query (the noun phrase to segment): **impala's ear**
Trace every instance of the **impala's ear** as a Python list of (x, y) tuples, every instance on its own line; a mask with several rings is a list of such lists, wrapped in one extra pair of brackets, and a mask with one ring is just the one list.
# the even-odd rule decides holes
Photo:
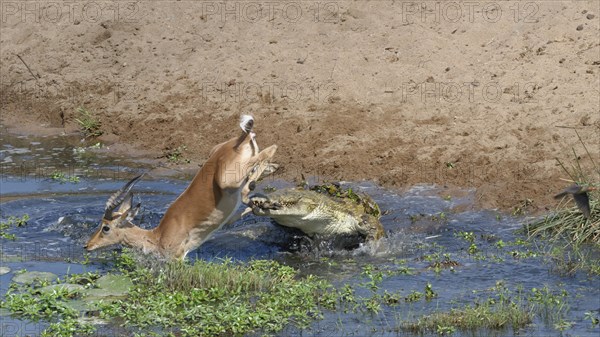
[(247, 173), (248, 182), (256, 181), (264, 175), (267, 175), (274, 172), (279, 166), (270, 162), (274, 155), (277, 149), (277, 145), (271, 145), (252, 158), (248, 163), (246, 167)]
[(134, 208), (130, 209), (127, 213), (126, 219), (127, 221), (132, 222), (135, 217), (139, 212), (141, 205), (141, 203), (138, 203)]
[[(113, 213), (122, 213), (120, 211), (123, 204), (130, 195), (129, 194), (135, 183), (141, 179), (144, 174), (143, 172), (142, 174), (136, 177), (131, 180), (124, 186), (119, 190), (109, 197), (105, 208), (104, 219), (109, 220), (113, 219)], [(120, 208), (117, 212), (113, 211), (118, 207)], [(129, 209), (131, 205), (131, 199), (129, 202)]]
[(123, 214), (130, 211), (132, 203), (133, 203), (133, 193), (130, 193), (128, 197), (127, 196), (119, 206), (117, 213)]
[(259, 153), (258, 156), (260, 161), (271, 160), (274, 155), (275, 155), (277, 149), (277, 145), (272, 145), (270, 146)]

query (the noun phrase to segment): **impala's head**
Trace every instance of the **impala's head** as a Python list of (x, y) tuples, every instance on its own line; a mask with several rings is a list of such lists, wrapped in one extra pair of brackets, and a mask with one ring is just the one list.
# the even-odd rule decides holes
[(111, 196), (108, 200), (106, 204), (105, 212), (98, 229), (91, 237), (84, 247), (86, 250), (90, 251), (114, 244), (124, 243), (125, 239), (126, 230), (136, 225), (131, 222), (138, 212), (141, 204), (138, 204), (132, 208), (133, 198), (133, 194), (129, 192), (133, 186), (142, 176), (141, 175), (131, 180), (122, 188)]

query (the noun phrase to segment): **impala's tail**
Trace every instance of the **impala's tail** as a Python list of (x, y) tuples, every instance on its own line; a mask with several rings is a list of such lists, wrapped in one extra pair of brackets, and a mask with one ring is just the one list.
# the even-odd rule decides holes
[(250, 136), (255, 156), (259, 151), (259, 150), (255, 137), (256, 136), (254, 132), (252, 132), (252, 129), (254, 125), (254, 119), (252, 116), (248, 115), (242, 115), (241, 118), (240, 122), (240, 126), (243, 131), (243, 132), (239, 139), (238, 144), (240, 144), (246, 136)]
[(243, 115), (241, 116), (240, 125), (241, 129), (247, 134), (250, 133), (253, 127), (254, 123), (254, 119), (252, 116), (248, 115)]

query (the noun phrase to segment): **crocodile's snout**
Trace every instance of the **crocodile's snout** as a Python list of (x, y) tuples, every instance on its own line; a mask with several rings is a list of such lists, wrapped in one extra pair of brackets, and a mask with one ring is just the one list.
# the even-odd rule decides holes
[(250, 205), (253, 209), (256, 208), (263, 210), (277, 210), (281, 208), (281, 204), (278, 202), (273, 201), (269, 199), (269, 197), (263, 194), (258, 193), (250, 197)]

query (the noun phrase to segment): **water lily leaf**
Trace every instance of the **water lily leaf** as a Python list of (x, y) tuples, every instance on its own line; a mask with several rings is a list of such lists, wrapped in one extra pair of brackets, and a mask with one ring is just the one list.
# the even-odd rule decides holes
[(39, 291), (41, 294), (51, 293), (55, 291), (61, 292), (66, 291), (70, 293), (72, 293), (81, 292), (85, 290), (85, 287), (81, 285), (77, 284), (52, 284), (54, 285), (50, 285), (40, 288)]
[(104, 325), (109, 323), (109, 322), (105, 320), (101, 319), (97, 317), (81, 317), (77, 319), (77, 322), (81, 324)]
[(87, 301), (83, 300), (74, 300), (70, 301), (64, 302), (65, 305), (70, 308), (78, 312), (87, 312), (93, 309), (90, 305), (91, 303)]
[(95, 288), (97, 289), (88, 289), (85, 294), (84, 301), (92, 302), (100, 300), (105, 301), (109, 301), (126, 298), (127, 294), (122, 292), (115, 292), (110, 289)]
[(13, 282), (26, 284), (27, 283), (31, 283), (38, 279), (44, 281), (55, 281), (58, 277), (56, 274), (48, 272), (29, 271), (21, 274), (17, 275), (13, 278)]
[(98, 288), (109, 290), (115, 293), (127, 293), (133, 284), (130, 278), (123, 275), (119, 275), (109, 274), (101, 277), (95, 282)]
[(103, 276), (96, 281), (96, 285), (98, 288), (94, 289), (90, 289), (86, 291), (86, 295), (85, 300), (112, 299), (123, 298), (128, 294), (129, 290), (133, 285), (131, 279), (127, 277), (122, 275), (117, 275), (109, 274)]

